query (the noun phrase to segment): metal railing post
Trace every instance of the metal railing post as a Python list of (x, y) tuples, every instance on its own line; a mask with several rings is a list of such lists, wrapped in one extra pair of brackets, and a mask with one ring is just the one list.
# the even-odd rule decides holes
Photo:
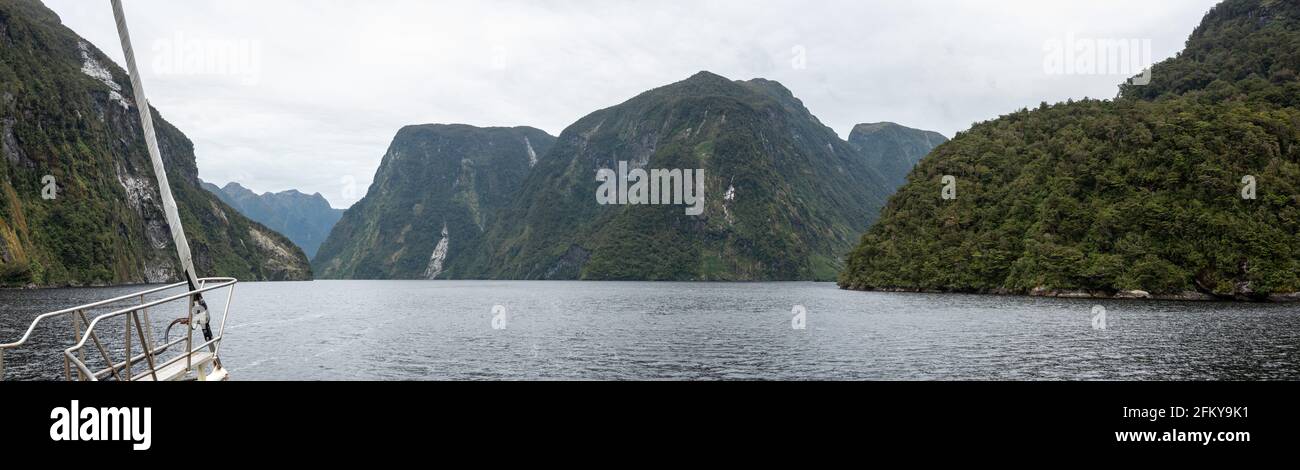
[[(149, 348), (156, 349), (155, 333), (149, 312), (147, 307), (141, 308), (141, 311), (143, 320), (145, 324), (144, 330), (148, 336), (141, 342), (148, 344)], [(144, 295), (140, 295), (140, 302), (142, 306), (146, 304)]]
[(192, 357), (193, 353), (192, 340), (194, 328), (193, 318), (194, 314), (194, 304), (195, 306), (194, 296), (189, 296), (187, 315), (188, 320), (187, 324), (186, 351), (186, 367), (187, 371), (192, 370)]
[[(74, 331), (74, 340), (79, 344), (82, 340), (82, 329), (80, 316), (76, 314), (71, 315)], [(84, 375), (78, 367), (77, 373), (79, 381), (86, 381)], [(84, 363), (84, 350), (78, 350), (78, 354)], [(80, 313), (79, 309), (76, 313)]]
[[(121, 379), (113, 362), (106, 349), (100, 341), (97, 335), (92, 329), (88, 329), (87, 333), (92, 340), (104, 361), (108, 365), (113, 376), (120, 381)], [(78, 314), (83, 322), (90, 323), (85, 316), (83, 311), (79, 311)], [(81, 360), (84, 365), (85, 361), (84, 348), (80, 350), (82, 358)], [(96, 376), (92, 376), (91, 379), (98, 380)]]
[(229, 308), (233, 298), (234, 285), (230, 285), (228, 288), (228, 294), (226, 302), (223, 308), (223, 314), (217, 337), (221, 341), (217, 343), (215, 350), (213, 351), (214, 357), (217, 357), (215, 364), (217, 367), (221, 367), (220, 358), (219, 354), (224, 337), (224, 333), (229, 313)]
[[(150, 368), (150, 373), (154, 382), (158, 382), (157, 372), (157, 368), (154, 356), (153, 357), (154, 351), (147, 346), (144, 346), (145, 350), (145, 355)], [(143, 330), (140, 325), (139, 319), (137, 317), (135, 320), (137, 330), (143, 337)], [(133, 311), (127, 316), (132, 316), (136, 315), (137, 311)]]
[[(125, 354), (126, 359), (125, 366), (125, 373), (126, 381), (130, 381), (133, 376), (132, 371), (132, 356), (131, 339), (132, 335), (131, 331), (132, 325), (132, 315), (125, 315)], [(110, 367), (114, 366), (110, 363)]]

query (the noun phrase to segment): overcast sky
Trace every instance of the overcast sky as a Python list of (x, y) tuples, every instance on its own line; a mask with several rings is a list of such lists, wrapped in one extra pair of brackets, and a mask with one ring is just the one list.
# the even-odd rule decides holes
[[(705, 69), (733, 79), (768, 78), (784, 83), (826, 124), (845, 137), (855, 123), (889, 121), (952, 135), (974, 123), (1037, 104), (1084, 97), (1111, 98), (1127, 75), (1113, 70), (1069, 70), (1050, 66), (1055, 43), (1077, 48), (1092, 41), (1123, 40), (1148, 44), (1154, 61), (1174, 55), (1215, 0), (1065, 0), (625, 1), (235, 0), (125, 0), (128, 19), (151, 102), (195, 142), (201, 178), (221, 185), (234, 180), (258, 192), (293, 189), (325, 195), (335, 207), (347, 207), (363, 196), (394, 133), (405, 124), (462, 123), (483, 126), (535, 126), (555, 135), (584, 115)], [(123, 64), (108, 0), (44, 0), (70, 27)]]

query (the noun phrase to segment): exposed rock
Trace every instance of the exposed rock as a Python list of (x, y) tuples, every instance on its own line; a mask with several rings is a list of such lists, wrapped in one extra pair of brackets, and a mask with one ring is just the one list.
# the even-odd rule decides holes
[(1269, 296), (1269, 300), (1273, 302), (1300, 302), (1300, 292), (1294, 292), (1296, 293), (1278, 294), (1274, 294)]
[(124, 111), (128, 111), (133, 104), (122, 95), (122, 87), (114, 80), (112, 71), (104, 66), (93, 56), (87, 43), (81, 40), (78, 45), (83, 63), (81, 71), (86, 75), (97, 80), (105, 85), (109, 90), (109, 96), (112, 101), (117, 103), (122, 107)]
[(442, 237), (433, 252), (430, 258), (430, 262), (425, 274), (426, 278), (433, 280), (442, 274), (444, 265), (447, 258), (450, 242), (448, 230), (445, 222), (441, 233)]
[(1153, 295), (1149, 298), (1156, 300), (1194, 301), (1209, 301), (1222, 300), (1212, 295), (1194, 291), (1188, 291), (1178, 294), (1161, 294)]
[(1127, 291), (1122, 291), (1116, 294), (1114, 297), (1120, 299), (1147, 299), (1151, 298), (1151, 294), (1149, 292), (1141, 290), (1125, 290)]

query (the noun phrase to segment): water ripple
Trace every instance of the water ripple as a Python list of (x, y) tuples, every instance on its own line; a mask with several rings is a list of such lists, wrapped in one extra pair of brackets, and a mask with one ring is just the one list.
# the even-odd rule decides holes
[[(1144, 380), (1300, 380), (1300, 307), (1292, 305), (1107, 301), (979, 296), (844, 292), (829, 284), (803, 283), (732, 284), (525, 282), (396, 282), (322, 281), (307, 283), (251, 283), (238, 286), (222, 360), (239, 380)], [(38, 313), (121, 293), (121, 289), (67, 289), (48, 291), (0, 291), (0, 339), (11, 339)], [(40, 339), (29, 349), (7, 355), (8, 379), (58, 379), (58, 341)], [(1090, 309), (1099, 302), (1108, 309), (1108, 330), (1092, 330)], [(792, 306), (807, 306), (807, 330), (791, 329)], [(506, 329), (493, 329), (492, 306), (507, 307)]]

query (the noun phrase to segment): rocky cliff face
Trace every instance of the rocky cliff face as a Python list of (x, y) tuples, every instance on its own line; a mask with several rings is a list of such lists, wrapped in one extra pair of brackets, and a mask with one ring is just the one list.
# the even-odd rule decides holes
[[(45, 286), (117, 284), (174, 281), (182, 276), (162, 211), (158, 189), (147, 154), (137, 112), (140, 103), (133, 96), (126, 73), (92, 45), (61, 24), (58, 17), (36, 0), (0, 0), (0, 177), (0, 284)], [(244, 280), (310, 280), (311, 270), (302, 252), (284, 237), (248, 219), (199, 187), (192, 142), (154, 111), (159, 143), (200, 276), (234, 276)]]
[(398, 132), (385, 156), (367, 195), (344, 214), (315, 258), (314, 265), (322, 277), (358, 279), (442, 279), (462, 277), (465, 273), (456, 263), (482, 249), (483, 232), (497, 222), (501, 209), (514, 200), (520, 187), (534, 167), (542, 163), (555, 138), (540, 130), (526, 127), (508, 128), (480, 128), (463, 125), (423, 125), (407, 127)]

